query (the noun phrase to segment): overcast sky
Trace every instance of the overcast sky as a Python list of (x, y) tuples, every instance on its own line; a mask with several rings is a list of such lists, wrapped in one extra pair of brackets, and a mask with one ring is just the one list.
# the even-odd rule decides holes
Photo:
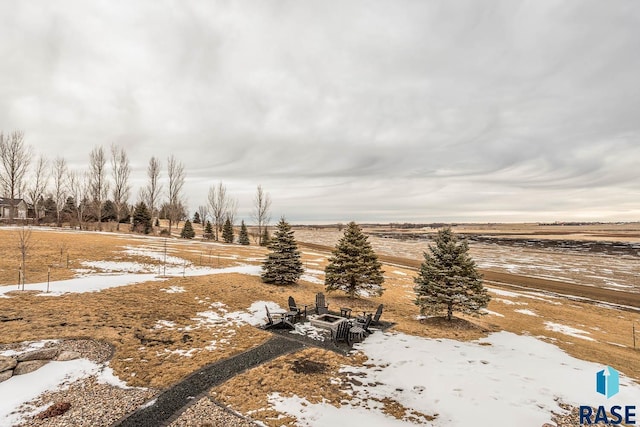
[(152, 154), (163, 160), (173, 153), (186, 167), (185, 197), (192, 211), (205, 202), (209, 186), (221, 180), (239, 200), (239, 217), (249, 219), (256, 186), (260, 183), (273, 199), (273, 219), (283, 215), (293, 222), (375, 221), (379, 222), (613, 220), (640, 220), (640, 4), (635, 0), (593, 1), (432, 1), (428, 0), (302, 1), (20, 1), (0, 0), (0, 131), (22, 130), (33, 149), (51, 159), (61, 155), (76, 169), (87, 168), (90, 149), (114, 143), (126, 147), (132, 163), (132, 203), (136, 198)]

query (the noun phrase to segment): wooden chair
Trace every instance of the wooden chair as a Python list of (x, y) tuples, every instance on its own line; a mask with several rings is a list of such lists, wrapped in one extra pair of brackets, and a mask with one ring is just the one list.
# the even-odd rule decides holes
[(383, 308), (383, 304), (380, 304), (377, 309), (375, 315), (374, 315), (371, 323), (378, 326), (380, 318), (382, 314)]
[(302, 316), (304, 316), (305, 321), (307, 317), (307, 308), (306, 304), (303, 308), (298, 307), (295, 302), (294, 298), (290, 295), (288, 299), (289, 310), (291, 311), (295, 311), (296, 313), (296, 318), (298, 321), (301, 320)]
[(332, 341), (337, 344), (339, 342), (346, 342), (351, 347), (350, 335), (349, 330), (350, 332), (351, 326), (348, 321), (344, 321), (339, 323), (335, 329), (331, 329)]
[(275, 313), (271, 314), (267, 306), (265, 305), (266, 312), (268, 321), (264, 328), (264, 330), (274, 328), (274, 329), (281, 328), (285, 328), (294, 329), (295, 327), (289, 319), (291, 318), (285, 313)]
[(363, 318), (358, 318), (353, 324), (353, 328), (360, 328), (356, 330), (353, 331), (359, 333), (361, 328), (362, 332), (362, 337), (364, 337), (364, 333), (369, 334), (373, 333), (369, 330), (369, 326), (371, 325), (372, 321), (372, 314), (370, 313)]
[(328, 304), (326, 303), (325, 296), (322, 292), (316, 294), (316, 313), (320, 315), (323, 314), (327, 314), (328, 312)]
[[(379, 321), (383, 311), (383, 304), (380, 304), (377, 308), (377, 309), (371, 320), (370, 324), (377, 325), (379, 324)], [(371, 313), (367, 314), (366, 312), (363, 312), (363, 315), (358, 317), (357, 321), (365, 323), (364, 322), (367, 315), (371, 316)]]

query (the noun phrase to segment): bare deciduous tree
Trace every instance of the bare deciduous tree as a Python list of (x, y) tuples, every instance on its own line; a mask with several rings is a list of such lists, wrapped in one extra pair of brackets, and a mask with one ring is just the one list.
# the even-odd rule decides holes
[(22, 288), (23, 292), (24, 291), (26, 272), (26, 260), (29, 252), (32, 247), (31, 234), (31, 228), (25, 227), (23, 226), (17, 233), (17, 237), (18, 249), (20, 250), (21, 262), (20, 270), (21, 272), (20, 276)]
[(172, 222), (178, 222), (183, 213), (183, 204), (181, 198), (181, 192), (184, 184), (185, 176), (183, 164), (175, 159), (175, 158), (172, 154), (168, 159), (167, 167), (168, 175), (168, 201), (169, 233), (171, 233)]
[(73, 198), (76, 206), (76, 212), (78, 224), (81, 231), (83, 228), (83, 221), (85, 212), (90, 195), (90, 179), (87, 172), (81, 173), (74, 171), (68, 174), (68, 185), (69, 191)]
[(155, 157), (151, 157), (147, 169), (147, 175), (149, 180), (146, 186), (140, 191), (140, 198), (148, 207), (152, 217), (152, 221), (157, 214), (157, 206), (159, 197), (162, 190), (162, 186), (159, 180), (161, 166), (159, 161)]
[[(24, 145), (24, 133), (20, 131), (15, 131), (7, 135), (0, 133), (0, 188), (4, 196), (12, 199), (21, 198), (24, 191), (24, 177), (30, 163), (31, 157), (31, 147)], [(11, 218), (15, 217), (14, 207), (12, 207)]]
[(28, 187), (27, 193), (30, 204), (33, 206), (35, 215), (36, 221), (40, 219), (40, 213), (39, 206), (42, 200), (43, 194), (45, 193), (49, 178), (48, 169), (48, 162), (43, 156), (39, 156), (34, 169), (33, 174), (30, 180), (30, 184)]
[(254, 210), (252, 216), (256, 223), (258, 227), (258, 244), (261, 244), (262, 234), (262, 229), (269, 223), (270, 219), (270, 212), (271, 200), (269, 194), (264, 191), (261, 185), (258, 185), (256, 195), (254, 199)]
[(66, 183), (67, 167), (66, 160), (61, 157), (57, 157), (52, 165), (53, 187), (53, 196), (56, 207), (56, 213), (57, 225), (61, 227), (61, 212), (64, 206), (66, 199), (67, 188)]
[(214, 235), (216, 240), (218, 240), (218, 234), (222, 229), (223, 223), (225, 219), (225, 215), (227, 212), (229, 204), (226, 187), (220, 181), (217, 186), (211, 186), (208, 195), (208, 201), (211, 213), (214, 223), (215, 231)]
[(203, 230), (206, 223), (208, 215), (209, 215), (207, 206), (205, 205), (200, 205), (197, 210), (201, 220), (201, 223), (203, 228)]
[(228, 218), (232, 226), (235, 225), (235, 220), (237, 216), (238, 208), (238, 200), (235, 198), (229, 198), (229, 199), (225, 216)]
[(106, 174), (106, 157), (103, 148), (100, 146), (94, 148), (90, 154), (89, 172), (90, 188), (91, 195), (94, 206), (96, 217), (98, 221), (98, 229), (102, 231), (102, 225), (101, 221), (102, 217), (102, 209), (105, 201), (108, 195), (109, 185)]
[(112, 194), (114, 204), (116, 212), (116, 230), (119, 230), (119, 226), (124, 208), (127, 206), (130, 193), (130, 187), (129, 183), (130, 169), (128, 157), (124, 149), (115, 145), (112, 145), (111, 150), (111, 158), (113, 178), (114, 184)]

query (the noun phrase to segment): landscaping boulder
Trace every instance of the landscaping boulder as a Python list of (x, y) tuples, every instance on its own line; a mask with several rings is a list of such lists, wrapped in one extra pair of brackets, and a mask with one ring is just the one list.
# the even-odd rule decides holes
[(49, 362), (49, 360), (31, 360), (29, 361), (19, 362), (13, 372), (13, 375), (20, 375), (29, 373), (34, 371), (40, 368)]
[(65, 351), (61, 351), (58, 355), (55, 360), (58, 361), (68, 361), (77, 359), (81, 357), (81, 355), (79, 352), (66, 350)]
[(8, 370), (12, 370), (16, 365), (17, 364), (17, 360), (11, 357), (1, 356), (0, 357), (0, 373), (4, 372)]
[(12, 377), (13, 373), (13, 371), (11, 370), (7, 370), (5, 371), (0, 373), (0, 382), (7, 380)]
[(59, 351), (57, 347), (52, 347), (48, 348), (45, 348), (32, 351), (22, 354), (18, 356), (18, 362), (37, 360), (50, 360), (54, 359), (57, 355)]

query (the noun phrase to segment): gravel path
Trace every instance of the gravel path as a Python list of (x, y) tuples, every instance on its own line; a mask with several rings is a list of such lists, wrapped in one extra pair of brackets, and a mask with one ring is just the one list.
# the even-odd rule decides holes
[(231, 413), (228, 409), (224, 409), (220, 406), (214, 403), (209, 396), (205, 396), (189, 407), (174, 421), (168, 427), (192, 427), (196, 426), (205, 427), (221, 426), (228, 427), (256, 427), (257, 424), (242, 417)]
[(178, 417), (182, 409), (211, 388), (224, 382), (238, 374), (282, 355), (298, 350), (305, 346), (301, 342), (278, 336), (275, 336), (264, 344), (230, 358), (220, 361), (201, 369), (170, 388), (164, 391), (148, 404), (143, 406), (114, 425), (120, 427), (154, 427), (167, 425)]

